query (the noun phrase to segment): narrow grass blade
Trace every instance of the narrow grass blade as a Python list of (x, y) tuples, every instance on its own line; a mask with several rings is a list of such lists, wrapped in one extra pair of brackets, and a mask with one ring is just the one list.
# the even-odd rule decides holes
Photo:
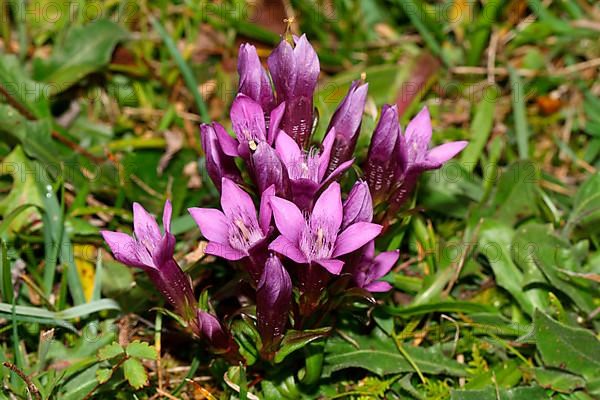
[(512, 90), (512, 94), (511, 98), (512, 102), (515, 125), (515, 131), (517, 143), (519, 158), (524, 159), (528, 159), (529, 155), (529, 131), (526, 116), (525, 98), (524, 84), (515, 69), (509, 66), (510, 79)]
[(95, 271), (95, 275), (94, 286), (91, 298), (91, 302), (95, 301), (100, 300), (101, 296), (102, 280), (103, 265), (102, 260), (102, 249), (98, 247), (97, 254), (97, 258)]
[(11, 267), (8, 259), (7, 248), (5, 241), (1, 241), (0, 246), (0, 252), (1, 250), (0, 259), (0, 278), (2, 279), (2, 283), (1, 287), (3, 301), (9, 303), (13, 303), (13, 287), (12, 282)]
[(484, 91), (484, 97), (476, 107), (475, 113), (470, 131), (470, 139), (469, 144), (462, 153), (461, 158), (461, 163), (465, 169), (469, 172), (473, 171), (489, 138), (492, 130), (495, 107), (497, 96), (497, 87), (491, 86)]
[(185, 61), (176, 46), (173, 40), (166, 31), (160, 22), (155, 18), (151, 16), (150, 19), (152, 25), (164, 42), (170, 54), (179, 68), (184, 80), (194, 99), (198, 110), (204, 123), (210, 123), (210, 117), (205, 103), (199, 91), (197, 82), (190, 68)]

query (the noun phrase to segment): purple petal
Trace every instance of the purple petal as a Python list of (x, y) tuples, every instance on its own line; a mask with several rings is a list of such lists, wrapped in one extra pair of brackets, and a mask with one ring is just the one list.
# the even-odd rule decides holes
[(311, 221), (326, 221), (332, 232), (337, 232), (341, 224), (343, 216), (343, 210), (341, 198), (341, 190), (340, 185), (336, 182), (334, 182), (322, 193), (314, 205), (310, 219)]
[(224, 178), (222, 182), (222, 189), (221, 204), (224, 214), (230, 219), (239, 213), (240, 211), (249, 217), (256, 219), (256, 209), (251, 197), (234, 182), (226, 178)]
[(412, 163), (422, 161), (427, 153), (432, 134), (431, 118), (426, 106), (409, 122), (404, 135), (406, 142), (410, 162)]
[(326, 178), (322, 183), (322, 187), (327, 185), (335, 180), (351, 167), (355, 159), (351, 159), (341, 164), (329, 174)]
[(291, 305), (292, 291), (292, 284), (290, 276), (281, 263), (277, 256), (270, 256), (266, 262), (260, 281), (257, 286), (256, 295), (256, 309), (257, 323), (259, 331), (263, 340), (269, 343), (274, 339), (283, 335), (288, 319)]
[(468, 141), (454, 141), (456, 142), (451, 142), (432, 148), (428, 153), (425, 161), (429, 164), (436, 165), (440, 167), (445, 163), (451, 159), (460, 152), (468, 145)]
[[(203, 124), (201, 127), (201, 134), (202, 146), (205, 153), (205, 157), (206, 171), (218, 190), (221, 191), (221, 181), (224, 176), (236, 181), (240, 181), (241, 177), (236, 165), (233, 156), (226, 155), (223, 149), (217, 134), (218, 129), (214, 129), (212, 125)], [(237, 154), (235, 140), (225, 132), (224, 135), (230, 138), (235, 144), (229, 144), (230, 150)], [(216, 128), (219, 124), (213, 124)]]
[(159, 266), (158, 270), (149, 271), (149, 276), (155, 286), (161, 293), (176, 309), (178, 313), (185, 317), (192, 317), (195, 307), (195, 301), (189, 277), (184, 273), (172, 257), (163, 261)]
[(235, 139), (228, 134), (226, 130), (222, 125), (217, 122), (213, 122), (212, 126), (216, 134), (219, 144), (221, 148), (225, 154), (231, 157), (235, 157), (239, 156), (237, 148), (238, 148), (238, 144)]
[(174, 250), (176, 241), (175, 236), (168, 232), (160, 239), (152, 255), (153, 262), (160, 270), (164, 264), (165, 264), (172, 260), (174, 255)]
[(375, 280), (380, 278), (386, 275), (394, 266), (398, 260), (399, 256), (399, 251), (397, 250), (395, 251), (391, 251), (383, 252), (376, 256), (373, 261), (373, 266), (369, 274), (371, 279)]
[(332, 117), (329, 129), (335, 128), (339, 138), (343, 138), (345, 143), (351, 143), (355, 141), (355, 137), (359, 132), (363, 113), (367, 97), (368, 85), (360, 80), (355, 80), (351, 85), (346, 96), (337, 107)]
[(271, 199), (275, 194), (275, 187), (276, 186), (272, 185), (262, 192), (259, 213), (259, 224), (264, 234), (267, 235), (268, 233), (272, 217)]
[(382, 226), (377, 224), (364, 222), (360, 222), (350, 226), (337, 237), (336, 243), (333, 254), (333, 257), (337, 257), (351, 252), (359, 248), (378, 236), (381, 232)]
[(236, 261), (248, 256), (248, 254), (239, 250), (233, 248), (227, 244), (225, 244), (214, 242), (209, 242), (207, 245), (205, 250), (206, 254), (210, 254), (216, 256), (232, 261)]
[(298, 179), (290, 181), (293, 202), (303, 211), (307, 211), (311, 209), (316, 194), (321, 186), (315, 182), (309, 179)]
[(270, 203), (272, 208), (276, 226), (281, 234), (294, 243), (298, 242), (302, 229), (306, 226), (306, 222), (301, 212), (295, 204), (287, 200), (273, 196)]
[(287, 41), (282, 40), (268, 58), (267, 62), (277, 94), (279, 100), (288, 98), (295, 86), (296, 82), (296, 61), (293, 48)]
[(343, 206), (343, 211), (342, 230), (351, 225), (358, 222), (371, 222), (373, 218), (373, 207), (372, 200), (367, 183), (363, 181), (359, 181), (352, 188)]
[(365, 286), (364, 289), (367, 290), (372, 293), (382, 292), (386, 292), (392, 289), (392, 287), (388, 282), (380, 281), (375, 281)]
[(274, 98), (268, 77), (261, 63), (254, 46), (246, 43), (240, 46), (238, 61), (238, 73), (240, 77), (239, 87), (239, 91), (250, 97), (257, 102), (267, 111), (273, 108), (274, 102)]
[(296, 95), (298, 95), (312, 98), (317, 82), (320, 71), (320, 66), (317, 54), (306, 38), (306, 35), (302, 35), (297, 41), (293, 51), (296, 62), (295, 66), (297, 70), (297, 75), (295, 85)]
[(239, 143), (238, 151), (240, 155), (245, 158), (249, 158), (250, 152), (254, 150), (253, 146), (262, 141), (266, 141), (265, 120), (263, 111), (260, 105), (249, 97), (243, 94), (238, 94), (231, 107), (230, 113), (231, 121)]
[(166, 233), (170, 232), (170, 228), (172, 215), (172, 205), (170, 200), (166, 200), (163, 210), (163, 228), (165, 233)]
[(269, 186), (274, 185), (277, 189), (278, 194), (282, 194), (286, 191), (287, 173), (284, 166), (278, 156), (275, 150), (266, 142), (260, 142), (256, 150), (252, 155), (254, 176), (260, 192), (262, 192)]
[(209, 343), (213, 347), (223, 350), (229, 348), (230, 343), (230, 339), (228, 335), (224, 330), (217, 318), (210, 314), (204, 311), (198, 310), (197, 315), (197, 319), (201, 334)]
[(283, 102), (271, 111), (269, 121), (268, 142), (270, 145), (274, 144), (280, 129), (279, 127), (285, 111), (285, 102)]
[(303, 264), (308, 262), (308, 260), (301, 250), (298, 248), (294, 242), (292, 242), (284, 236), (280, 235), (269, 245), (269, 249), (278, 253), (292, 260), (297, 263)]
[(323, 148), (321, 153), (319, 157), (319, 180), (322, 181), (327, 171), (327, 168), (329, 164), (332, 149), (336, 134), (335, 129), (336, 128), (332, 128), (325, 137), (322, 144)]
[(145, 248), (141, 248), (140, 244), (135, 241), (131, 236), (121, 232), (101, 231), (102, 236), (111, 250), (115, 259), (123, 264), (147, 270), (151, 268), (155, 268), (149, 254)]
[(189, 208), (188, 211), (198, 226), (203, 236), (210, 241), (223, 244), (229, 243), (229, 223), (227, 217), (220, 210), (207, 208)]
[(329, 259), (327, 260), (316, 260), (315, 262), (317, 263), (326, 269), (326, 270), (335, 275), (339, 275), (343, 268), (344, 264), (344, 262), (340, 260), (334, 259)]
[(297, 162), (302, 157), (302, 152), (297, 143), (288, 135), (284, 133), (280, 133), (276, 139), (276, 149), (277, 153), (286, 166), (288, 165), (292, 165)]
[(150, 249), (154, 248), (154, 246), (161, 238), (161, 233), (155, 218), (146, 211), (138, 202), (133, 204), (133, 218), (134, 230), (137, 240), (143, 243)]

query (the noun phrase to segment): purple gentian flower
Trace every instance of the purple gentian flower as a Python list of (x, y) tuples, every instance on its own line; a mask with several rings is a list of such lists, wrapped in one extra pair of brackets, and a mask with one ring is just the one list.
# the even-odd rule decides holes
[(232, 344), (232, 338), (223, 328), (218, 319), (210, 313), (204, 311), (198, 310), (197, 315), (196, 323), (193, 327), (196, 334), (206, 340), (214, 350), (221, 353), (229, 350)]
[(359, 248), (377, 236), (383, 230), (380, 225), (364, 222), (359, 222), (351, 225), (343, 231), (340, 232), (343, 216), (340, 186), (337, 182), (333, 182), (321, 195), (317, 200), (310, 215), (306, 218), (295, 204), (282, 198), (272, 197), (271, 204), (276, 225), (281, 235), (270, 244), (269, 249), (277, 252), (300, 264), (308, 264), (315, 263), (323, 267), (333, 274), (338, 275), (345, 263), (337, 258)]
[(278, 102), (285, 101), (286, 105), (285, 113), (281, 124), (284, 131), (295, 140), (300, 147), (306, 148), (310, 140), (313, 126), (313, 97), (320, 70), (319, 60), (316, 53), (304, 35), (299, 38), (295, 38), (295, 47), (283, 39), (278, 46), (268, 58), (268, 65), (276, 91)]
[(223, 126), (216, 122), (209, 124), (202, 124), (200, 128), (202, 146), (205, 153), (206, 169), (209, 176), (218, 190), (221, 191), (221, 183), (223, 176), (236, 182), (241, 182), (241, 176), (234, 159), (237, 155), (237, 143), (227, 132)]
[(335, 136), (335, 130), (331, 130), (326, 136), (323, 142), (323, 149), (319, 154), (315, 148), (307, 152), (301, 149), (293, 139), (285, 133), (281, 133), (277, 138), (276, 143), (276, 150), (279, 156), (286, 168), (290, 183), (293, 201), (303, 210), (309, 209), (317, 192), (344, 172), (351, 166), (353, 160), (346, 161), (330, 174), (327, 174), (327, 167), (329, 163), (330, 157)]
[(342, 230), (353, 224), (360, 222), (372, 222), (373, 218), (373, 207), (372, 200), (367, 183), (363, 181), (359, 181), (355, 183), (343, 205), (343, 216), (341, 228)]
[(425, 171), (437, 169), (452, 158), (466, 147), (468, 141), (459, 141), (451, 142), (429, 149), (432, 133), (431, 119), (427, 108), (425, 107), (409, 122), (404, 135), (404, 141), (399, 159), (402, 164), (402, 170), (396, 180), (396, 185), (395, 190), (390, 199), (391, 206), (388, 211), (393, 212), (406, 200), (414, 188), (421, 173)]
[(110, 248), (116, 260), (128, 266), (143, 269), (160, 292), (176, 309), (184, 318), (189, 318), (195, 307), (195, 300), (189, 278), (184, 273), (173, 258), (175, 242), (175, 237), (170, 232), (170, 224), (172, 209), (170, 201), (164, 204), (163, 217), (164, 235), (160, 230), (155, 218), (148, 213), (140, 204), (134, 203), (133, 208), (134, 230), (134, 236), (119, 232), (101, 231), (102, 236)]
[(347, 160), (351, 159), (356, 145), (360, 130), (362, 118), (367, 97), (368, 85), (361, 80), (357, 80), (352, 83), (346, 96), (338, 106), (332, 117), (331, 121), (327, 130), (335, 129), (336, 135), (330, 160), (328, 170), (330, 173)]
[(258, 329), (261, 335), (263, 342), (263, 346), (269, 348), (272, 343), (276, 343), (283, 335), (287, 323), (291, 305), (292, 293), (292, 284), (291, 279), (288, 273), (277, 256), (271, 255), (266, 262), (264, 270), (260, 281), (257, 286), (256, 299), (256, 303), (257, 307), (256, 312)]
[(237, 151), (240, 156), (249, 161), (251, 153), (255, 151), (259, 143), (266, 142), (272, 145), (279, 132), (279, 126), (285, 107), (285, 103), (282, 103), (271, 111), (270, 118), (270, 124), (267, 130), (264, 113), (259, 103), (244, 94), (239, 93), (231, 105), (230, 116), (233, 128), (239, 143)]
[(265, 240), (268, 233), (271, 217), (271, 209), (268, 202), (265, 198), (274, 194), (274, 187), (264, 191), (258, 219), (255, 206), (250, 196), (235, 183), (229, 179), (223, 177), (222, 184), (221, 206), (223, 210), (208, 208), (192, 208), (188, 210), (198, 226), (203, 236), (209, 240), (206, 249), (206, 253), (234, 261), (250, 256), (251, 251)]
[(383, 252), (375, 257), (375, 245), (373, 240), (363, 247), (363, 253), (357, 265), (352, 273), (353, 277), (357, 286), (371, 292), (384, 292), (390, 290), (392, 286), (387, 282), (377, 280), (386, 275), (396, 263), (399, 257), (399, 251), (391, 251)]
[(398, 118), (398, 113), (396, 104), (392, 106), (385, 104), (382, 109), (381, 115), (372, 137), (366, 162), (364, 167), (365, 177), (374, 198), (375, 204), (378, 204), (389, 196), (390, 189), (397, 179), (403, 174), (406, 169), (407, 158), (405, 140), (402, 134)]
[(263, 108), (266, 118), (275, 107), (275, 100), (270, 81), (267, 72), (263, 67), (257, 54), (256, 49), (253, 45), (246, 43), (240, 46), (238, 58), (238, 64), (237, 68), (239, 76), (239, 93), (243, 93), (258, 103)]
[[(258, 144), (256, 149), (252, 155), (252, 163), (254, 178), (257, 184), (260, 193), (262, 193), (269, 187), (274, 185), (277, 195), (288, 198), (289, 194), (289, 177), (285, 166), (280, 159), (275, 149), (273, 149), (267, 142), (262, 142)], [(281, 135), (286, 135), (282, 131)]]

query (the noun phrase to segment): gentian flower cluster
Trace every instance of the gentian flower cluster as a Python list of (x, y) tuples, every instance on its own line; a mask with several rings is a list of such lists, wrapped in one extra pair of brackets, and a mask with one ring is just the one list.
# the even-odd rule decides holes
[[(354, 82), (333, 115), (321, 145), (310, 145), (316, 122), (313, 98), (320, 70), (318, 55), (304, 36), (282, 41), (267, 59), (268, 72), (262, 65), (254, 47), (248, 44), (241, 45), (238, 64), (239, 92), (232, 103), (230, 115), (234, 137), (218, 122), (202, 125), (200, 129), (207, 173), (221, 194), (220, 209), (190, 207), (189, 211), (207, 242), (206, 253), (229, 261), (240, 268), (254, 294), (255, 313), (251, 316), (260, 335), (263, 355), (268, 360), (277, 349), (288, 328), (300, 329), (315, 328), (326, 319), (329, 287), (355, 288), (366, 296), (391, 289), (390, 284), (381, 280), (395, 265), (399, 257), (399, 251), (376, 252), (375, 240), (384, 229), (376, 220), (375, 207), (384, 203), (389, 216), (399, 210), (413, 191), (422, 172), (440, 167), (464, 148), (467, 142), (452, 142), (429, 150), (432, 128), (427, 109), (423, 109), (408, 125), (404, 134), (400, 129), (396, 106), (384, 105), (371, 141), (367, 157), (360, 166), (364, 177), (349, 185), (350, 191), (344, 195), (341, 178), (356, 161), (354, 156), (369, 85), (361, 79)], [(171, 206), (166, 202), (163, 218), (164, 234), (160, 231), (156, 222), (139, 204), (134, 205), (134, 237), (116, 232), (102, 232), (116, 259), (127, 265), (144, 270), (160, 291), (198, 335), (206, 339), (215, 350), (233, 352), (237, 347), (225, 324), (213, 314), (198, 309), (189, 280), (173, 259), (175, 240), (169, 229)], [(237, 165), (245, 165), (245, 171), (240, 171)]]

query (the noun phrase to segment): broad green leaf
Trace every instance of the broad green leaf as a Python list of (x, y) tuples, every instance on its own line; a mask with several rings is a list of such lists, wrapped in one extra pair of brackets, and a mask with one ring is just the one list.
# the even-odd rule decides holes
[(98, 369), (96, 372), (96, 377), (98, 381), (98, 383), (103, 384), (107, 382), (112, 376), (113, 372), (113, 370), (108, 368), (104, 368), (102, 369)]
[(547, 398), (545, 390), (539, 387), (518, 387), (510, 389), (496, 389), (492, 387), (481, 390), (451, 390), (451, 400), (524, 400), (543, 399)]
[[(408, 372), (414, 372), (414, 369), (409, 362), (398, 350), (393, 340), (377, 327), (369, 336), (359, 335), (349, 332), (344, 333), (358, 344), (358, 348), (342, 337), (335, 336), (328, 339), (325, 348), (326, 354), (323, 375), (328, 378), (333, 372), (349, 368), (362, 368), (381, 376), (395, 373)], [(465, 366), (441, 354), (440, 348), (436, 346), (428, 348), (416, 347), (405, 344), (404, 349), (421, 371), (427, 374), (444, 374), (454, 376), (466, 376)]]
[(34, 116), (40, 118), (51, 116), (48, 98), (49, 94), (49, 88), (46, 84), (34, 81), (25, 75), (25, 70), (14, 55), (6, 54), (0, 54), (0, 83), (5, 90)]
[(545, 388), (554, 390), (559, 392), (568, 393), (585, 387), (585, 380), (579, 376), (567, 373), (563, 371), (541, 368), (535, 368), (534, 370), (536, 379), (539, 385)]
[(127, 346), (126, 351), (128, 356), (137, 358), (142, 359), (156, 360), (157, 356), (156, 348), (150, 346), (149, 343), (137, 341), (132, 342)]
[(115, 342), (114, 342), (110, 344), (99, 349), (98, 354), (98, 358), (101, 360), (108, 360), (116, 357), (124, 353), (123, 347), (117, 343)]
[(575, 226), (579, 226), (586, 230), (588, 233), (593, 234), (600, 232), (600, 172), (592, 175), (581, 185), (576, 194), (573, 203), (573, 209), (570, 214), (564, 230), (566, 236), (570, 236), (571, 231)]
[(497, 284), (509, 292), (515, 299), (527, 314), (532, 315), (535, 308), (545, 308), (547, 304), (547, 300), (543, 294), (539, 289), (535, 288), (524, 290), (524, 279), (523, 272), (516, 266), (511, 257), (512, 246), (514, 235), (514, 230), (505, 224), (495, 220), (489, 219), (485, 219), (480, 227), (478, 249), (481, 254), (486, 257), (492, 268)]
[(280, 346), (280, 348), (275, 355), (274, 360), (277, 364), (285, 359), (288, 355), (297, 350), (318, 339), (325, 337), (332, 328), (326, 327), (318, 329), (301, 331), (292, 330), (288, 330)]
[(537, 189), (540, 179), (538, 166), (532, 162), (528, 161), (519, 161), (509, 166), (501, 175), (498, 184), (493, 206), (497, 210), (495, 214), (498, 219), (510, 223), (516, 222), (519, 218), (526, 217), (537, 214), (537, 207), (538, 195)]
[(118, 43), (127, 37), (127, 33), (122, 27), (107, 19), (99, 19), (84, 26), (77, 26), (71, 27), (64, 38), (64, 41), (56, 45), (50, 58), (46, 61), (38, 60), (35, 70), (35, 78), (48, 83), (52, 94), (56, 94), (64, 91), (81, 80), (85, 76), (100, 69), (109, 63), (113, 50)]
[(139, 359), (131, 358), (126, 360), (123, 364), (123, 369), (124, 375), (127, 380), (132, 387), (136, 389), (140, 389), (148, 384), (148, 376), (146, 371)]
[(584, 376), (587, 380), (591, 380), (597, 377), (598, 371), (600, 371), (600, 342), (591, 331), (579, 328), (574, 328), (560, 323), (552, 319), (541, 311), (537, 310), (534, 316), (535, 334), (538, 349), (546, 366), (553, 367), (565, 370)]

